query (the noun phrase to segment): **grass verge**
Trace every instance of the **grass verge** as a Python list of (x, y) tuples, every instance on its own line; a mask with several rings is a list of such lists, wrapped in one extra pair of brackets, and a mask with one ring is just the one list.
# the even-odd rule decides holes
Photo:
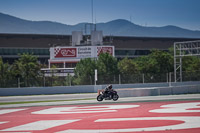
[(8, 102), (0, 103), (0, 105), (4, 105), (17, 104), (23, 104), (32, 103), (36, 103), (49, 102), (56, 102), (69, 101), (74, 101), (87, 100), (94, 100), (94, 98), (89, 98), (85, 99), (79, 99), (65, 100), (54, 100), (40, 101), (30, 101), (16, 102)]

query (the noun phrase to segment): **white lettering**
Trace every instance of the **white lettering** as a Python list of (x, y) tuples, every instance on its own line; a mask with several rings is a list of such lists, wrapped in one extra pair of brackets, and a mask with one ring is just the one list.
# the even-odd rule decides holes
[(3, 114), (5, 114), (19, 111), (25, 110), (27, 109), (4, 109), (0, 110), (0, 115)]
[(109, 112), (116, 112), (118, 108), (119, 109), (123, 109), (139, 107), (139, 105), (101, 105), (97, 106), (92, 106), (76, 107), (58, 107), (46, 109), (34, 112), (31, 113), (34, 114), (66, 114), (83, 113), (92, 113)]
[[(193, 102), (191, 103), (182, 103), (172, 104), (164, 105), (160, 106), (164, 109), (157, 109), (151, 110), (148, 112), (163, 113), (187, 113), (194, 112), (192, 113), (196, 112), (200, 112), (200, 110), (194, 110), (196, 109), (200, 109), (200, 106), (197, 105), (200, 105), (200, 102)], [(191, 109), (193, 110), (188, 110)]]
[(174, 130), (187, 129), (196, 128), (200, 128), (200, 117), (141, 117), (139, 118), (123, 118), (105, 119), (99, 119), (94, 122), (107, 122), (124, 121), (133, 121), (154, 120), (170, 120), (179, 121), (183, 121), (183, 123), (174, 125), (164, 126), (152, 127), (136, 128), (118, 129), (102, 129), (82, 130), (84, 129), (80, 130), (72, 129), (59, 132), (56, 133), (100, 133), (117, 132), (132, 132), (149, 131), (159, 131)]
[(30, 123), (27, 124), (14, 127), (2, 130), (0, 131), (22, 131), (37, 130), (46, 130), (46, 129), (62, 125), (78, 121), (80, 120), (40, 120), (42, 121), (38, 121)]

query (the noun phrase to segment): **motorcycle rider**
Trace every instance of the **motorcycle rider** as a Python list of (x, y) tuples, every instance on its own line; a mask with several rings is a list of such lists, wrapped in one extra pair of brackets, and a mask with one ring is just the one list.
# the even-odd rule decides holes
[(105, 91), (104, 91), (106, 95), (111, 96), (112, 99), (113, 97), (113, 92), (112, 85), (108, 85), (105, 89)]
[(102, 101), (103, 99), (107, 100), (111, 100), (111, 99), (115, 101), (117, 101), (119, 97), (119, 96), (116, 91), (112, 88), (112, 85), (108, 85), (105, 89), (98, 90), (97, 102), (98, 101)]

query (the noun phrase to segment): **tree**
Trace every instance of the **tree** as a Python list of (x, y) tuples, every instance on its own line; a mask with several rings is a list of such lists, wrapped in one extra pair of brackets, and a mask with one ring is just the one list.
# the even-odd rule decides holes
[(182, 76), (183, 80), (188, 81), (199, 81), (200, 79), (200, 58), (196, 56), (185, 56), (187, 57), (183, 57), (182, 60)]
[(118, 62), (118, 68), (121, 74), (128, 75), (129, 75), (133, 74), (138, 73), (138, 67), (136, 63), (131, 59), (128, 59), (127, 57)]
[(169, 53), (164, 51), (158, 50), (152, 50), (151, 54), (147, 55), (149, 56), (144, 56), (140, 57), (137, 59), (136, 60), (137, 65), (138, 63), (139, 69), (142, 73), (148, 73), (161, 74), (165, 74), (173, 71), (173, 56)]
[(190, 72), (200, 71), (200, 58), (196, 56), (185, 56), (187, 57), (183, 57), (182, 61), (183, 71)]
[(12, 66), (7, 63), (4, 63), (1, 57), (0, 58), (0, 87), (8, 87), (12, 86), (11, 82), (12, 83), (13, 76), (12, 78), (12, 72), (11, 68)]
[(156, 61), (154, 59), (150, 58), (149, 54), (148, 56), (142, 56), (135, 59), (134, 60), (136, 63), (138, 67), (139, 72), (144, 74), (149, 73), (154, 73), (155, 72), (157, 68), (156, 67)]
[(140, 57), (136, 59), (135, 58), (136, 63), (138, 66), (139, 71), (144, 74), (145, 81), (148, 82), (156, 82), (160, 81), (161, 82), (165, 82), (166, 80), (166, 74), (173, 71), (173, 56), (168, 52), (163, 51), (159, 50), (152, 50), (150, 55)]
[(19, 77), (24, 80), (24, 86), (31, 86), (31, 84), (33, 85), (32, 83), (34, 82), (34, 86), (36, 82), (39, 82), (38, 77), (39, 77), (40, 67), (40, 66), (37, 60), (37, 57), (31, 54), (25, 54), (25, 53), (19, 56), (21, 57), (16, 61), (15, 62), (13, 68), (15, 71), (15, 76)]
[(134, 60), (130, 59), (128, 59), (127, 57), (118, 62), (118, 68), (120, 72), (121, 83), (136, 83), (141, 82), (139, 81), (141, 76), (138, 76), (139, 73), (138, 66)]
[(168, 73), (173, 71), (173, 56), (169, 53), (164, 51), (158, 50), (152, 50), (152, 53), (149, 55), (152, 61), (153, 59), (155, 62), (154, 66), (155, 64), (156, 66), (154, 67), (158, 70), (155, 70), (155, 73)]
[(98, 81), (108, 81), (110, 84), (111, 79), (110, 78), (111, 75), (112, 77), (116, 74), (118, 74), (117, 64), (117, 60), (114, 57), (107, 53), (103, 53), (102, 55), (101, 53), (97, 60), (91, 59), (92, 58), (83, 59), (78, 63), (77, 63), (75, 71), (75, 77), (74, 82), (77, 84), (94, 84), (94, 72), (96, 68), (98, 71)]
[(98, 73), (101, 75), (114, 75), (119, 73), (117, 67), (117, 59), (109, 54), (110, 53), (103, 53), (99, 55), (97, 62)]
[(116, 79), (118, 76), (119, 72), (117, 66), (117, 59), (109, 54), (110, 53), (103, 53), (99, 55), (97, 62), (98, 78), (98, 83), (101, 84), (108, 84), (117, 83), (115, 82), (119, 80), (116, 80)]
[(95, 60), (90, 58), (85, 58), (87, 59), (81, 59), (80, 62), (77, 63), (75, 71), (75, 81), (74, 79), (75, 84), (93, 84), (94, 74), (94, 73), (96, 66), (96, 62)]

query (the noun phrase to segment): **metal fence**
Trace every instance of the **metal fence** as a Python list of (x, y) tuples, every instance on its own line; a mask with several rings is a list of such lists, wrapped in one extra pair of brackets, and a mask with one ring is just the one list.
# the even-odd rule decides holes
[[(145, 74), (139, 73), (137, 74), (133, 74), (125, 75), (121, 74), (115, 75), (98, 75), (97, 81), (96, 82), (94, 76), (87, 76), (81, 79), (78, 79), (69, 75), (65, 77), (61, 77), (55, 76), (48, 77), (40, 76), (36, 78), (30, 78), (26, 79), (22, 78), (18, 78), (6, 79), (2, 81), (0, 81), (0, 88), (18, 87), (40, 87), (59, 86), (64, 86), (83, 85), (95, 85), (95, 81), (97, 85), (110, 84), (125, 84), (144, 83), (161, 83), (168, 82), (166, 83), (174, 82), (174, 73), (159, 74), (147, 73)], [(192, 72), (183, 72), (182, 75), (182, 81), (200, 81), (200, 71), (196, 71)]]

